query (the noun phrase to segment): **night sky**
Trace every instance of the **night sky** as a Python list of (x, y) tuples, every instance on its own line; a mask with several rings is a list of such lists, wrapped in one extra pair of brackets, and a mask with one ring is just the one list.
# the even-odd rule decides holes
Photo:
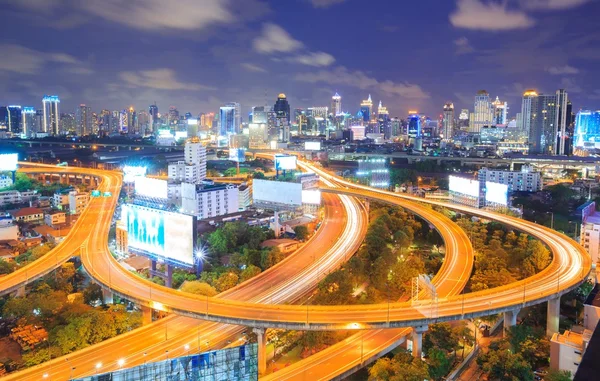
[(221, 104), (234, 101), (241, 102), (245, 120), (250, 106), (274, 103), (279, 92), (286, 93), (292, 107), (329, 106), (332, 93), (340, 92), (344, 111), (356, 113), (361, 100), (371, 93), (374, 102), (383, 101), (393, 116), (403, 117), (412, 108), (436, 117), (447, 100), (453, 101), (456, 108), (473, 108), (473, 97), (480, 88), (509, 102), (509, 116), (520, 111), (520, 97), (524, 89), (533, 88), (546, 93), (565, 87), (576, 108), (600, 108), (600, 0), (420, 0), (169, 0), (0, 0), (2, 19), (0, 27), (0, 105), (14, 104), (31, 105), (41, 109), (42, 94), (58, 94), (62, 100), (61, 111), (70, 113), (78, 103), (87, 103), (94, 111), (120, 109), (133, 104), (136, 109), (145, 109), (155, 101), (163, 113), (173, 104), (182, 112), (215, 112)]

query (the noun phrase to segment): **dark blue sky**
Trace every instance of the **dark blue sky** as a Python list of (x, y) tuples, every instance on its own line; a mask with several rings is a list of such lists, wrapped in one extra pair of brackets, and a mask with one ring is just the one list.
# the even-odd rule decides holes
[(473, 108), (473, 95), (481, 88), (509, 102), (509, 114), (513, 115), (520, 110), (520, 96), (527, 87), (548, 93), (566, 87), (576, 109), (583, 107), (600, 108), (600, 0), (425, 0), (417, 1), (383, 0), (101, 0), (0, 0), (4, 22), (0, 26), (0, 105), (13, 104), (40, 106), (42, 94), (57, 94), (62, 98), (62, 111), (71, 111), (78, 103), (87, 103), (94, 109), (120, 109), (132, 104), (139, 110), (156, 101), (162, 112), (173, 104), (182, 112), (214, 112), (223, 102), (240, 101), (245, 114), (252, 105), (273, 104), (279, 92), (287, 93), (292, 108), (328, 105), (335, 90), (342, 95), (343, 110), (355, 113), (361, 100), (371, 93), (375, 103), (382, 99), (393, 116), (404, 116), (409, 109), (417, 109), (432, 116), (438, 115), (445, 101), (452, 100), (457, 108)]

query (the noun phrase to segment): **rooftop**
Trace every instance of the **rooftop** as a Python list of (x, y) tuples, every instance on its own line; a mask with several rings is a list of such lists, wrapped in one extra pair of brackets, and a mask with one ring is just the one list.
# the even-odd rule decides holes
[(282, 245), (298, 244), (298, 241), (291, 239), (281, 238), (283, 239), (271, 239), (264, 241), (261, 245), (261, 247), (273, 247), (278, 246), (284, 244)]
[(13, 217), (19, 217), (37, 214), (43, 214), (43, 210), (38, 208), (28, 207), (27, 208), (23, 208), (16, 211), (12, 213)]

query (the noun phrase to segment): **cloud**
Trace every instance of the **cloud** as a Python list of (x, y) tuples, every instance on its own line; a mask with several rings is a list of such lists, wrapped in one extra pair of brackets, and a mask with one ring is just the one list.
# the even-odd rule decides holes
[(596, 100), (600, 99), (600, 89), (595, 89), (588, 97), (589, 99), (593, 99)]
[(577, 7), (586, 3), (590, 2), (592, 0), (521, 0), (521, 5), (523, 8), (535, 10), (559, 10)]
[(555, 75), (561, 75), (578, 74), (580, 70), (576, 68), (569, 65), (565, 65), (563, 66), (557, 66), (549, 67), (547, 70), (550, 74)]
[(286, 31), (278, 25), (270, 23), (265, 23), (262, 30), (262, 34), (253, 41), (253, 46), (256, 51), (263, 54), (267, 54), (277, 52), (293, 52), (303, 47), (303, 43), (295, 39)]
[(135, 87), (146, 87), (159, 90), (190, 90), (192, 91), (204, 89), (213, 89), (209, 87), (194, 83), (189, 83), (179, 82), (176, 78), (175, 72), (173, 70), (165, 68), (159, 68), (159, 69), (136, 71), (127, 71), (119, 73), (119, 77), (129, 85)]
[(466, 37), (461, 37), (453, 41), (454, 44), (456, 48), (456, 54), (458, 55), (467, 54), (473, 52), (474, 52), (474, 48), (471, 45), (469, 41)]
[(477, 30), (500, 31), (507, 30), (524, 29), (532, 27), (536, 22), (524, 12), (519, 10), (508, 10), (506, 2), (498, 3), (492, 0), (485, 2), (482, 0), (458, 0), (457, 5), (457, 10), (450, 14), (449, 18), (452, 25), (458, 28)]
[(305, 54), (290, 58), (289, 61), (299, 63), (305, 65), (319, 67), (329, 66), (335, 62), (335, 58), (331, 55), (327, 53), (323, 52), (309, 52)]
[(326, 8), (336, 4), (342, 3), (346, 1), (347, 0), (311, 0), (312, 3), (314, 7), (319, 8)]
[(420, 86), (414, 84), (394, 82), (389, 80), (381, 81), (369, 76), (361, 71), (351, 71), (341, 66), (331, 70), (323, 70), (316, 72), (297, 74), (294, 78), (299, 81), (311, 83), (327, 83), (333, 85), (344, 85), (358, 88), (362, 90), (375, 90), (380, 91), (390, 96), (398, 96), (410, 99), (428, 99), (430, 96), (422, 90)]
[(34, 50), (20, 45), (12, 44), (0, 44), (0, 48), (5, 58), (0, 61), (0, 71), (5, 71), (23, 74), (36, 74), (40, 72), (45, 64), (49, 62), (53, 62), (70, 65), (78, 65), (82, 63), (74, 57), (63, 53), (46, 53)]
[(250, 63), (241, 63), (241, 66), (248, 71), (253, 72), (266, 72), (267, 70), (257, 65)]
[(583, 90), (576, 82), (569, 78), (562, 78), (560, 85), (560, 87), (565, 89), (568, 93), (579, 93), (583, 92)]

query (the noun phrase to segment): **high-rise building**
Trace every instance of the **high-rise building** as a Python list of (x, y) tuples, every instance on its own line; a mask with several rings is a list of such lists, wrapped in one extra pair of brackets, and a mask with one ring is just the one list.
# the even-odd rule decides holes
[(531, 109), (532, 99), (538, 96), (537, 91), (531, 89), (524, 92), (522, 102), (520, 118), (520, 124), (519, 119), (517, 124), (522, 128), (526, 136), (529, 136), (531, 119)]
[(127, 129), (127, 133), (138, 133), (137, 113), (136, 112), (133, 106), (132, 107), (131, 105), (127, 111), (127, 122), (128, 120)]
[(267, 148), (266, 144), (268, 141), (269, 136), (268, 135), (268, 127), (266, 123), (251, 123), (248, 125), (249, 129), (249, 149), (258, 149)]
[(241, 107), (239, 103), (233, 102), (225, 105), (220, 108), (219, 118), (220, 127), (219, 136), (225, 136), (239, 133), (241, 126)]
[(527, 119), (526, 110), (522, 110), (522, 116), (524, 121), (524, 125), (529, 125), (529, 154), (556, 154), (561, 155), (565, 154), (566, 146), (566, 135), (567, 107), (568, 95), (564, 89), (558, 89), (555, 94), (550, 95), (525, 93), (523, 102), (526, 106), (530, 106), (529, 114)]
[(495, 101), (492, 103), (494, 108), (494, 114), (493, 125), (506, 125), (507, 123), (507, 118), (508, 106), (507, 102), (501, 102), (499, 98), (500, 97), (496, 97)]
[(36, 111), (34, 107), (22, 107), (22, 119), (21, 126), (22, 130), (21, 131), (25, 136), (30, 137), (34, 135), (37, 132), (36, 127)]
[(119, 132), (122, 134), (126, 134), (130, 131), (128, 129), (129, 127), (129, 114), (127, 110), (122, 110), (119, 114)]
[(452, 139), (454, 131), (454, 106), (452, 102), (449, 101), (444, 105), (443, 110), (442, 125), (441, 138), (447, 141), (449, 141)]
[(20, 105), (9, 105), (7, 108), (8, 113), (7, 118), (7, 125), (8, 129), (13, 135), (17, 135), (21, 133), (22, 115), (22, 109)]
[(184, 151), (184, 159), (186, 164), (191, 165), (196, 165), (199, 167), (198, 174), (200, 180), (206, 179), (206, 168), (207, 164), (206, 153), (206, 148), (197, 138), (193, 138), (188, 140), (185, 144)]
[(384, 107), (380, 100), (378, 108), (378, 121), (379, 133), (382, 133), (384, 135), (384, 139), (390, 139), (392, 135), (392, 129), (391, 120), (389, 116), (389, 112), (385, 106)]
[(336, 116), (342, 113), (342, 107), (341, 100), (342, 102), (342, 97), (336, 92), (334, 96), (332, 97), (331, 108), (331, 113), (335, 116)]
[(170, 106), (168, 116), (168, 124), (171, 125), (177, 125), (179, 122), (179, 117), (180, 119), (179, 112), (175, 106)]
[(583, 150), (600, 148), (600, 110), (593, 111), (591, 110), (580, 110), (576, 116), (574, 142), (574, 146), (579, 149), (583, 149)]
[(372, 110), (373, 104), (372, 99), (370, 93), (367, 100), (363, 100), (361, 103), (360, 111), (362, 112), (364, 122), (369, 122), (372, 115)]
[(155, 132), (158, 128), (159, 113), (158, 108), (156, 104), (154, 104), (149, 106), (148, 111), (150, 118), (150, 124), (152, 132)]
[(289, 126), (291, 119), (291, 115), (290, 106), (285, 94), (281, 93), (278, 97), (273, 109), (276, 114), (276, 118), (280, 119), (284, 118), (286, 119)]
[(392, 133), (392, 137), (398, 137), (402, 135), (403, 134), (402, 127), (402, 122), (398, 117), (394, 117), (391, 119)]
[(469, 132), (478, 134), (483, 126), (489, 126), (493, 125), (494, 115), (494, 106), (490, 100), (489, 93), (484, 90), (480, 90), (475, 97), (474, 107), (474, 111), (471, 115), (471, 119), (469, 128)]
[(8, 116), (8, 110), (6, 106), (0, 106), (0, 131), (5, 132), (9, 131), (8, 130), (7, 122)]
[(421, 120), (420, 116), (416, 114), (413, 114), (408, 116), (408, 135), (410, 139), (414, 139), (418, 138), (422, 136), (421, 121)]
[(50, 96), (45, 94), (42, 100), (43, 110), (43, 117), (42, 132), (44, 132), (53, 135), (59, 135), (59, 127), (60, 117), (59, 108), (60, 100), (58, 96), (54, 95)]
[(461, 109), (461, 111), (458, 118), (458, 123), (457, 127), (461, 130), (465, 131), (468, 129), (469, 125), (470, 116), (469, 111), (468, 109)]
[(60, 117), (59, 134), (65, 135), (70, 134), (75, 134), (76, 128), (76, 119), (74, 114), (72, 113), (62, 113)]
[(76, 129), (76, 134), (79, 136), (85, 136), (92, 133), (92, 116), (91, 107), (85, 105), (85, 104), (81, 104), (75, 109)]
[(266, 111), (264, 106), (256, 106), (252, 108), (252, 123), (257, 124), (266, 124), (267, 122), (267, 111)]

